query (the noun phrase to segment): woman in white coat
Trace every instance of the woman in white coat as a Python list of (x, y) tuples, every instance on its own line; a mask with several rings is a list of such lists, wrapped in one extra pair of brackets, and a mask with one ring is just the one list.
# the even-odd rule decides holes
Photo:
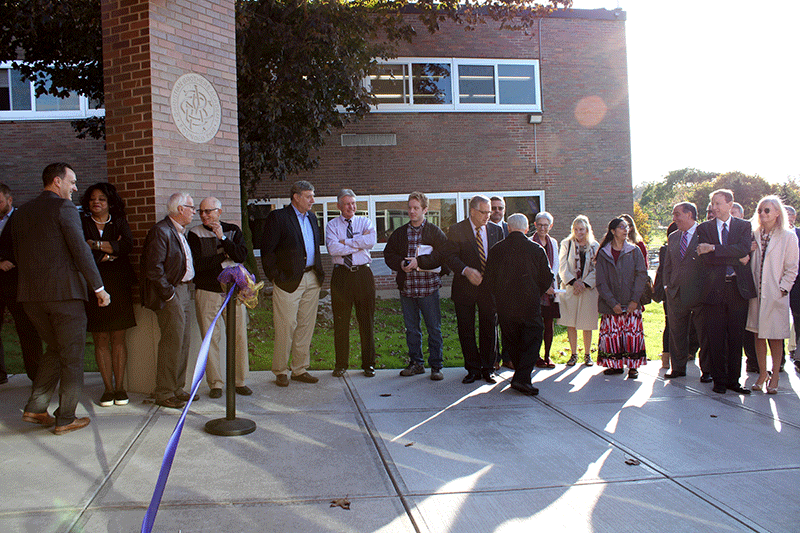
[(752, 255), (751, 266), (758, 296), (750, 300), (746, 329), (756, 333), (756, 351), (760, 372), (758, 380), (751, 388), (755, 391), (762, 391), (768, 377), (766, 361), (767, 342), (772, 356), (772, 375), (766, 387), (768, 395), (777, 393), (780, 365), (782, 357), (782, 339), (788, 339), (790, 332), (790, 318), (789, 295), (798, 272), (798, 246), (796, 233), (790, 230), (785, 209), (779, 196), (766, 196), (759, 201), (757, 211), (751, 220), (756, 247)]
[(541, 297), (541, 314), (544, 324), (543, 344), (544, 348), (544, 357), (540, 357), (535, 364), (537, 368), (556, 368), (550, 360), (550, 353), (554, 332), (554, 319), (560, 318), (559, 299), (554, 290), (558, 287), (559, 259), (558, 242), (550, 236), (549, 232), (552, 228), (554, 220), (549, 212), (544, 211), (536, 214), (534, 221), (535, 232), (531, 239), (535, 243), (540, 244), (544, 249), (548, 258), (549, 265), (554, 278), (551, 286)]
[(580, 215), (573, 220), (571, 234), (560, 243), (559, 264), (559, 275), (564, 293), (559, 296), (561, 317), (557, 320), (559, 325), (566, 326), (571, 353), (567, 366), (573, 366), (578, 362), (577, 331), (583, 330), (584, 361), (587, 366), (592, 366), (591, 345), (593, 331), (598, 329), (598, 297), (594, 259), (599, 248), (599, 244), (595, 239), (589, 220), (585, 215)]

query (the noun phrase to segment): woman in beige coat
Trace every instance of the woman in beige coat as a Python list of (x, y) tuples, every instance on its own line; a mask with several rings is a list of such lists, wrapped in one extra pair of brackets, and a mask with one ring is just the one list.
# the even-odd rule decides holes
[(559, 276), (561, 280), (561, 288), (565, 291), (560, 298), (560, 310), (561, 316), (558, 320), (559, 325), (566, 326), (571, 353), (567, 366), (574, 366), (577, 362), (577, 330), (583, 330), (584, 361), (587, 366), (592, 366), (591, 348), (592, 332), (598, 329), (598, 314), (597, 309), (598, 297), (594, 259), (599, 248), (599, 244), (595, 239), (589, 220), (585, 215), (579, 215), (573, 222), (570, 236), (561, 241), (559, 256)]
[(788, 338), (790, 333), (790, 318), (789, 295), (798, 272), (798, 246), (796, 233), (790, 230), (786, 213), (780, 198), (776, 196), (766, 196), (760, 200), (756, 213), (751, 221), (756, 248), (752, 255), (751, 266), (758, 296), (750, 300), (747, 324), (747, 329), (756, 333), (756, 352), (758, 359), (760, 374), (758, 380), (751, 388), (755, 391), (762, 391), (768, 376), (766, 362), (767, 342), (772, 356), (772, 375), (767, 386), (767, 393), (776, 394), (778, 385), (780, 364), (782, 357), (782, 339)]

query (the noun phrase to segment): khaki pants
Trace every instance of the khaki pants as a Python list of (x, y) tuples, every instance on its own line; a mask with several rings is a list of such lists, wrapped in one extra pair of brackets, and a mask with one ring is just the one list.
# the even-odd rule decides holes
[(293, 375), (299, 375), (305, 373), (310, 363), (310, 345), (315, 325), (320, 291), (320, 285), (315, 272), (312, 270), (305, 273), (297, 289), (291, 293), (285, 291), (274, 285), (273, 292), (273, 307), (275, 340), (272, 370), (275, 375), (287, 375), (289, 368), (288, 363), (291, 355), (292, 362), (291, 371)]
[[(236, 329), (235, 350), (236, 355), (235, 366), (235, 387), (244, 386), (249, 369), (248, 345), (245, 306), (234, 297), (229, 305), (235, 305), (235, 325)], [(226, 297), (226, 293), (218, 293), (197, 289), (195, 293), (195, 305), (198, 324), (200, 328), (201, 336), (205, 336), (215, 316)], [(211, 339), (206, 370), (206, 378), (209, 388), (224, 388), (225, 381), (220, 372), (220, 359), (219, 342), (222, 336), (222, 326), (226, 325), (227, 309), (222, 313), (215, 326)]]

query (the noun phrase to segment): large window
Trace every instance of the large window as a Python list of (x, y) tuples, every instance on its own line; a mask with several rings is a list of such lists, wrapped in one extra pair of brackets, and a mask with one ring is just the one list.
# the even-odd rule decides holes
[(12, 64), (8, 62), (0, 62), (0, 120), (39, 119), (51, 119), (56, 118), (73, 119), (105, 114), (103, 109), (95, 109), (94, 103), (76, 93), (72, 93), (64, 99), (47, 94), (37, 97), (32, 82), (24, 80), (20, 72), (12, 68)]
[(514, 111), (523, 112), (541, 112), (538, 60), (500, 60), (449, 58), (399, 58), (378, 65), (366, 81), (379, 101), (374, 111), (383, 112), (465, 111), (484, 112)]
[[(483, 194), (488, 197), (499, 196), (505, 199), (507, 216), (517, 212), (526, 214), (531, 221), (536, 213), (544, 209), (544, 191), (510, 191), (494, 192), (479, 191), (475, 192), (428, 193), (429, 205), (426, 219), (446, 231), (452, 225), (468, 216), (468, 202), (475, 194)], [(357, 197), (357, 215), (371, 217), (377, 232), (377, 243), (373, 250), (382, 251), (391, 234), (397, 229), (408, 222), (407, 211), (407, 194), (394, 194), (390, 195), (363, 195)], [(251, 201), (248, 205), (250, 224), (253, 235), (254, 250), (256, 255), (260, 255), (260, 246), (264, 223), (270, 210), (282, 208), (290, 203), (290, 198), (272, 199), (268, 202), (256, 200)], [(335, 197), (318, 197), (312, 209), (320, 223), (320, 235), (323, 253), (327, 253), (327, 249), (324, 245), (324, 227), (326, 223), (340, 215)]]

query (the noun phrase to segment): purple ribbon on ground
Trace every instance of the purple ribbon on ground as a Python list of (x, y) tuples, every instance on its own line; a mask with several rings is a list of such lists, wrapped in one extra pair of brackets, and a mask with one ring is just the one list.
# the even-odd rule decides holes
[(152, 529), (176, 452), (188, 410), (198, 389), (206, 368), (209, 349), (211, 340), (215, 326), (223, 311), (229, 303), (237, 286), (243, 294), (251, 303), (257, 301), (257, 293), (263, 283), (255, 284), (253, 275), (248, 272), (243, 266), (239, 265), (223, 269), (217, 280), (223, 283), (234, 283), (221, 307), (215, 316), (203, 339), (199, 352), (188, 400), (183, 409), (176, 425), (167, 443), (161, 467), (152, 498), (144, 518), (141, 529), (141, 533), (150, 533)]

